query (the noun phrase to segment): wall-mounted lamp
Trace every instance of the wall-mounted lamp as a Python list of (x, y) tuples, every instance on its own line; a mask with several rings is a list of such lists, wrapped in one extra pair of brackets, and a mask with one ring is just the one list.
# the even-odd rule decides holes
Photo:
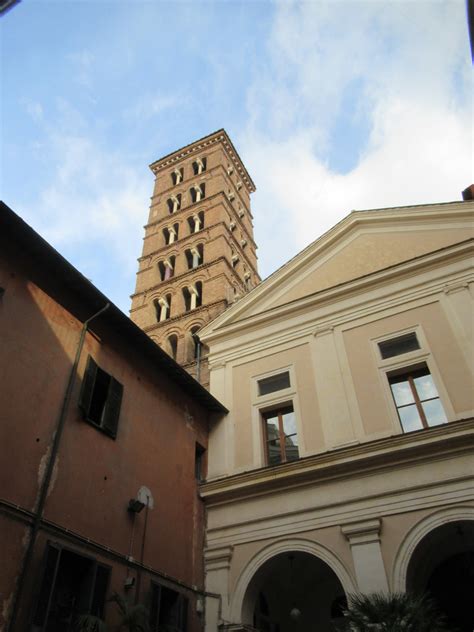
[(132, 513), (140, 513), (143, 509), (145, 507), (145, 503), (144, 503), (138, 499), (130, 499), (130, 500), (128, 504), (128, 511)]

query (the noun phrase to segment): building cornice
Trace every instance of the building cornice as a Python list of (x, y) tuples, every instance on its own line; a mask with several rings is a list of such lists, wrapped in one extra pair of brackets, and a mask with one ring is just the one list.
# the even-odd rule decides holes
[[(223, 319), (228, 317), (231, 310), (227, 310), (225, 314), (217, 318), (202, 330), (202, 339), (207, 344), (227, 337), (239, 331), (244, 331), (249, 325), (253, 327), (278, 318), (289, 317), (297, 312), (310, 308), (314, 309), (323, 304), (340, 300), (346, 296), (353, 296), (358, 293), (383, 285), (397, 277), (409, 277), (421, 270), (439, 266), (449, 260), (463, 259), (472, 255), (472, 247), (474, 243), (474, 238), (395, 264), (368, 274), (319, 291), (276, 307), (271, 307), (259, 313), (238, 319), (237, 309), (232, 310), (234, 318), (226, 323)], [(261, 291), (262, 284), (253, 289), (251, 293)], [(251, 300), (250, 296), (245, 301), (245, 306)], [(425, 293), (432, 290), (428, 288)]]
[(240, 315), (263, 295), (273, 292), (290, 278), (314, 260), (324, 257), (326, 253), (345, 237), (352, 233), (356, 233), (361, 227), (385, 230), (389, 228), (400, 229), (402, 220), (406, 220), (406, 228), (411, 230), (415, 228), (426, 229), (426, 220), (431, 219), (434, 225), (445, 226), (454, 222), (459, 226), (459, 220), (468, 221), (472, 226), (474, 204), (466, 202), (451, 202), (451, 203), (382, 209), (376, 209), (368, 211), (353, 211), (332, 228), (313, 242), (265, 279), (244, 302), (228, 311), (213, 322), (203, 333), (207, 335), (212, 335), (216, 329), (238, 319)]
[(266, 467), (207, 482), (200, 486), (200, 494), (209, 506), (303, 486), (322, 483), (329, 480), (349, 478), (358, 475), (396, 468), (425, 459), (447, 458), (459, 454), (474, 451), (474, 418), (469, 418), (406, 434), (402, 434), (314, 455), (274, 467)]
[(198, 152), (219, 143), (223, 145), (229, 157), (249, 192), (254, 192), (256, 187), (233, 144), (223, 128), (190, 144), (178, 150), (173, 152), (150, 164), (150, 168), (155, 175), (161, 171), (180, 162)]

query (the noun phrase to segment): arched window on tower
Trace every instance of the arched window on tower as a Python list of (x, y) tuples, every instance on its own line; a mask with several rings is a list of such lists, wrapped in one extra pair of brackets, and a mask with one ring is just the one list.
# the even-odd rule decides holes
[(190, 360), (194, 360), (197, 359), (199, 351), (199, 347), (200, 343), (199, 338), (197, 334), (199, 330), (199, 326), (193, 326), (190, 331), (192, 344), (191, 349), (191, 354)]
[(204, 226), (204, 215), (203, 211), (194, 214), (188, 218), (188, 222), (190, 230), (190, 233), (195, 233), (200, 231)]
[(175, 256), (172, 256), (158, 263), (158, 269), (159, 267), (161, 281), (166, 281), (174, 276), (175, 262)]
[(197, 158), (193, 163), (193, 171), (194, 175), (199, 175), (206, 170), (207, 164), (207, 158), (203, 157), (204, 158)]
[(160, 297), (154, 301), (154, 305), (156, 313), (157, 322), (162, 322), (170, 318), (171, 302), (171, 294), (169, 294), (164, 297)]
[(237, 255), (233, 246), (231, 246), (231, 262), (233, 267), (235, 268), (239, 260), (239, 258), (238, 253)]
[(175, 242), (178, 238), (178, 234), (179, 224), (177, 223), (172, 226), (163, 228), (163, 233), (165, 244), (165, 245), (169, 245)]
[(203, 244), (198, 245), (185, 251), (186, 260), (187, 260), (188, 269), (193, 269), (197, 267), (202, 264), (203, 260)]
[(199, 281), (192, 285), (183, 289), (183, 296), (185, 304), (185, 311), (190, 311), (196, 309), (202, 305), (202, 283)]
[(167, 201), (168, 209), (170, 214), (176, 213), (176, 212), (180, 210), (181, 206), (181, 198), (182, 198), (181, 194), (176, 194), (178, 195), (172, 195)]
[(175, 185), (179, 184), (183, 181), (184, 173), (184, 169), (182, 168), (175, 168), (171, 175), (173, 184)]
[(168, 344), (169, 354), (176, 362), (178, 347), (178, 339), (177, 335), (173, 334), (168, 337), (167, 342)]
[(244, 280), (245, 288), (248, 290), (252, 289), (251, 288), (251, 275), (249, 271), (245, 268), (244, 269)]
[(189, 193), (190, 193), (191, 203), (196, 203), (201, 201), (205, 196), (205, 183), (200, 184), (202, 185), (194, 185), (190, 188)]

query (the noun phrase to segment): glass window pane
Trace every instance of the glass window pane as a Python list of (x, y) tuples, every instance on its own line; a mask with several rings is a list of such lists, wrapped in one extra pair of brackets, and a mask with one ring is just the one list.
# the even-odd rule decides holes
[(286, 388), (290, 387), (290, 383), (289, 372), (285, 372), (283, 373), (259, 380), (258, 381), (258, 390), (260, 396), (275, 392)]
[(433, 381), (432, 376), (429, 374), (423, 375), (414, 379), (415, 386), (419, 397), (422, 401), (426, 399), (434, 398), (438, 398), (438, 393)]
[(408, 381), (409, 380), (404, 380), (406, 381), (401, 381), (390, 384), (393, 395), (397, 406), (401, 406), (407, 404), (414, 403), (414, 397)]
[(273, 465), (281, 463), (281, 457), (280, 442), (279, 438), (271, 440), (267, 444), (268, 465)]
[(277, 417), (266, 418), (267, 438), (267, 440), (271, 440), (279, 437), (278, 421)]
[(294, 435), (289, 435), (285, 436), (285, 445), (288, 446), (294, 446), (292, 445), (298, 446), (298, 438), (297, 434), (292, 434)]
[(283, 431), (285, 435), (289, 435), (296, 434), (297, 430), (296, 425), (295, 415), (293, 410), (289, 410), (282, 414), (283, 427)]
[(411, 405), (398, 409), (398, 411), (404, 432), (408, 432), (421, 429), (423, 428), (422, 422), (420, 416), (416, 407), (416, 405)]
[(422, 403), (423, 410), (424, 412), (429, 426), (434, 426), (448, 422), (446, 416), (440, 401), (439, 399), (435, 399)]
[(379, 343), (379, 348), (383, 359), (392, 357), (419, 349), (420, 346), (415, 333), (410, 333), (399, 337)]
[(287, 461), (297, 460), (299, 457), (299, 453), (298, 446), (297, 437), (298, 436), (294, 435), (290, 437), (285, 437), (285, 455)]

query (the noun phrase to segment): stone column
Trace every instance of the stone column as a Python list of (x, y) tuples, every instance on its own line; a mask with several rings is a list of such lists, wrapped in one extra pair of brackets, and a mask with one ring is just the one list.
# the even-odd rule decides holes
[(374, 519), (367, 521), (349, 524), (341, 527), (342, 532), (349, 541), (351, 548), (358, 587), (358, 590), (363, 593), (380, 592), (378, 591), (388, 592), (388, 583), (382, 556), (380, 543), (381, 519)]
[(221, 619), (227, 619), (228, 607), (229, 579), (229, 573), (233, 550), (233, 546), (224, 546), (211, 549), (206, 549), (204, 553), (206, 584), (206, 592), (216, 596), (206, 596), (206, 611), (205, 632), (216, 632)]

